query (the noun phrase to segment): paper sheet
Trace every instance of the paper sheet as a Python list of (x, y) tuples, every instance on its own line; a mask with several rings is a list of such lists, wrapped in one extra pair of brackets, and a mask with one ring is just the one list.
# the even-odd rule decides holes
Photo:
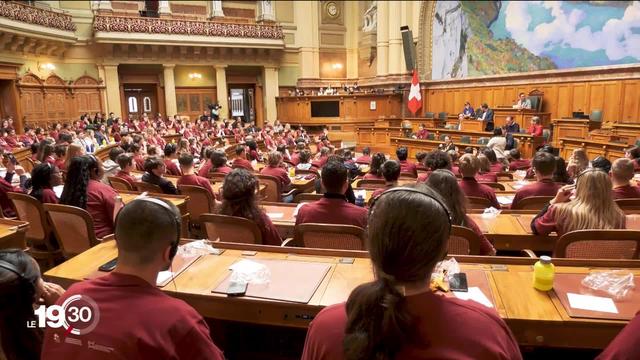
[(160, 271), (158, 274), (156, 282), (157, 285), (161, 284), (166, 281), (170, 279), (175, 274), (171, 271), (167, 271), (169, 270), (165, 271)]
[(53, 186), (53, 190), (57, 197), (60, 198), (62, 194), (64, 186), (64, 185)]
[(272, 219), (279, 219), (283, 218), (284, 214), (282, 213), (275, 213), (271, 212), (266, 214)]
[(497, 199), (501, 206), (502, 205), (508, 205), (512, 203), (514, 198), (514, 196), (512, 195), (509, 195), (505, 196), (497, 196)]
[(235, 271), (248, 272), (254, 272), (259, 270), (264, 267), (264, 265), (260, 263), (249, 260), (243, 259), (233, 264), (229, 267), (229, 270)]
[(617, 307), (612, 299), (604, 297), (577, 294), (573, 293), (567, 293), (569, 303), (572, 308), (594, 311), (613, 313), (618, 313)]
[(475, 301), (487, 307), (493, 308), (493, 304), (491, 302), (482, 291), (479, 287), (469, 287), (467, 292), (452, 292), (456, 297), (462, 300), (470, 300)]

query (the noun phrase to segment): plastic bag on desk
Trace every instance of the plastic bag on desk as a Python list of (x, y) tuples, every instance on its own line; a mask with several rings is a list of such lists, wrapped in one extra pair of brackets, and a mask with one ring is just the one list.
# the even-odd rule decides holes
[(229, 267), (232, 272), (230, 280), (232, 282), (242, 282), (254, 285), (264, 285), (270, 283), (271, 274), (269, 268), (265, 265), (261, 263), (245, 259), (242, 259)]
[(211, 254), (218, 255), (222, 252), (220, 250), (213, 247), (211, 241), (202, 239), (204, 240), (195, 240), (180, 246), (179, 251), (182, 255), (187, 256), (191, 256), (204, 255)]
[(616, 299), (622, 299), (626, 297), (631, 290), (635, 288), (634, 279), (634, 275), (628, 271), (618, 270), (613, 270), (611, 271), (594, 271), (589, 273), (582, 281), (582, 285), (590, 289), (603, 291), (614, 297)]
[(489, 208), (484, 209), (483, 214), (481, 214), (482, 218), (494, 218), (498, 216), (501, 212), (501, 210), (499, 210), (493, 207), (489, 207)]
[(451, 276), (460, 272), (460, 267), (455, 258), (449, 258), (449, 259), (441, 261), (437, 264), (432, 274), (432, 280), (435, 276), (439, 276), (446, 273), (446, 280), (448, 280)]

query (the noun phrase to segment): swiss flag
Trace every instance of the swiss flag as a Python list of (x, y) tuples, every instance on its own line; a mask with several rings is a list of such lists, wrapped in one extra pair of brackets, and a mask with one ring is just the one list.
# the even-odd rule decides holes
[(417, 71), (414, 68), (413, 75), (411, 83), (410, 92), (408, 98), (408, 107), (410, 111), (414, 114), (421, 108), (422, 104), (419, 79)]

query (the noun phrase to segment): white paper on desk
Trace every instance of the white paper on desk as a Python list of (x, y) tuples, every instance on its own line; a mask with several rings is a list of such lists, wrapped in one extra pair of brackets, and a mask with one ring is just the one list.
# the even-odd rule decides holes
[(284, 214), (285, 213), (276, 213), (270, 212), (266, 214), (271, 218), (269, 219), (279, 219), (283, 218)]
[(262, 264), (257, 262), (245, 259), (243, 259), (233, 264), (229, 267), (229, 270), (249, 273), (258, 271), (262, 269), (265, 265)]
[(53, 186), (53, 190), (56, 196), (59, 198), (61, 197), (63, 191), (64, 185)]
[(168, 271), (160, 271), (158, 274), (157, 278), (156, 283), (158, 286), (166, 281), (170, 279), (174, 276), (174, 273), (171, 271), (166, 270)]
[(453, 294), (458, 298), (462, 300), (470, 300), (475, 301), (489, 308), (493, 308), (493, 304), (491, 302), (482, 291), (479, 287), (469, 287), (467, 292), (459, 292), (453, 291)]
[(614, 302), (611, 298), (571, 293), (567, 293), (569, 303), (572, 308), (593, 311), (605, 312), (610, 313), (618, 313), (617, 307)]
[(508, 205), (512, 203), (514, 198), (514, 195), (506, 195), (504, 196), (497, 196), (497, 199), (501, 206), (502, 205)]

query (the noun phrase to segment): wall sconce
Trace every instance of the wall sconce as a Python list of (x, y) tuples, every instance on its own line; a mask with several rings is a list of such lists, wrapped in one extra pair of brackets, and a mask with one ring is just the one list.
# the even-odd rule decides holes
[(39, 67), (41, 71), (53, 71), (57, 68), (51, 63), (43, 63), (42, 65), (41, 63)]
[(334, 63), (332, 66), (333, 69), (335, 70), (339, 70), (343, 68), (343, 65), (340, 63)]
[(188, 75), (191, 80), (202, 79), (202, 74), (198, 73), (189, 73), (189, 75)]

